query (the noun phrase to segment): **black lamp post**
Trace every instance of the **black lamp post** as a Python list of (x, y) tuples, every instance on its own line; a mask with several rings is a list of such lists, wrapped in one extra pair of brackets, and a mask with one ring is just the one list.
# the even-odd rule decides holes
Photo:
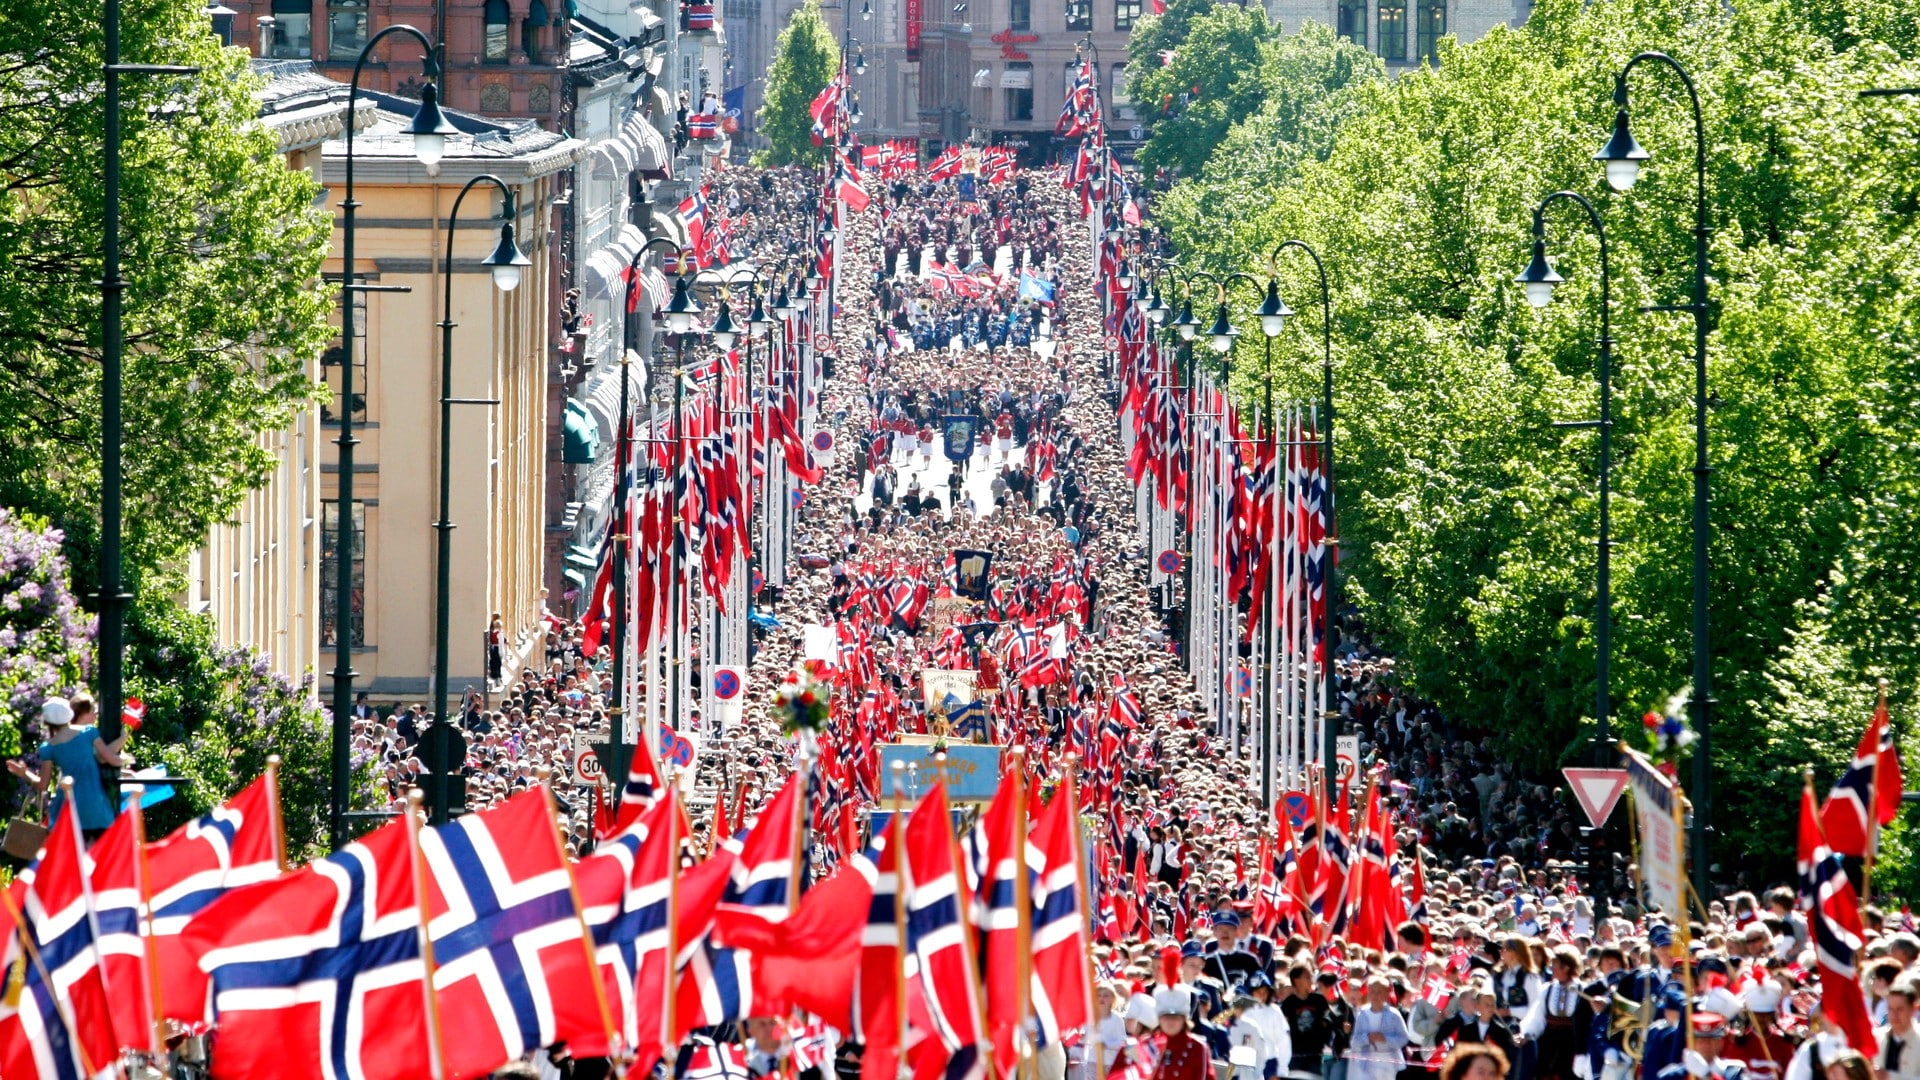
[[(1338, 612), (1340, 592), (1337, 571), (1337, 523), (1335, 493), (1333, 374), (1330, 291), (1324, 263), (1317, 251), (1305, 241), (1290, 238), (1269, 254), (1269, 265), (1277, 268), (1278, 255), (1290, 248), (1304, 252), (1314, 263), (1320, 287), (1323, 310), (1323, 369), (1322, 472), (1325, 481), (1324, 504), (1326, 522), (1323, 590), (1325, 601), (1323, 615), (1323, 774), (1330, 785), (1337, 776), (1337, 741), (1341, 724), (1335, 659), (1338, 642)], [(1261, 306), (1263, 332), (1276, 336), (1291, 313), (1279, 299), (1276, 287), (1269, 289), (1269, 302)]]
[[(452, 290), (453, 248), (460, 208), (467, 194), (477, 185), (492, 184), (503, 198), (499, 240), (495, 248), (480, 264), (489, 268), (494, 286), (504, 293), (516, 289), (530, 260), (518, 247), (513, 234), (517, 203), (511, 189), (499, 177), (485, 173), (467, 181), (455, 198), (448, 220), (441, 339), (439, 518), (434, 525), (437, 534), (436, 571), (437, 578), (434, 724), (454, 724), (448, 711), (451, 550), (450, 489), (451, 423), (452, 406), (459, 404), (496, 405), (498, 399), (452, 397), (453, 349)], [(450, 726), (447, 734), (423, 740), (430, 778), (426, 795), (430, 823), (438, 825), (450, 821), (453, 797), (452, 776), (461, 763), (449, 760), (455, 728)]]
[(630, 399), (631, 366), (637, 354), (633, 346), (633, 313), (637, 308), (641, 282), (641, 264), (648, 253), (656, 248), (678, 252), (679, 246), (666, 238), (655, 237), (632, 256), (627, 267), (622, 348), (618, 440), (616, 447), (616, 477), (613, 492), (613, 589), (614, 598), (612, 667), (614, 679), (609, 715), (609, 744), (601, 764), (615, 784), (624, 783), (630, 770), (631, 748), (626, 741), (624, 716), (627, 709), (634, 707), (625, 697), (628, 596), (626, 570), (635, 524), (629, 517), (628, 465), (632, 458), (633, 428)]
[[(1610, 333), (1610, 274), (1607, 242), (1602, 220), (1590, 200), (1574, 192), (1562, 190), (1547, 195), (1533, 213), (1533, 257), (1517, 280), (1523, 286), (1529, 303), (1543, 309), (1551, 300), (1554, 287), (1563, 281), (1546, 258), (1544, 213), (1553, 203), (1565, 200), (1582, 208), (1599, 241), (1600, 319), (1597, 368), (1599, 420), (1556, 423), (1555, 427), (1599, 429), (1599, 494), (1596, 581), (1596, 721), (1591, 759), (1596, 766), (1610, 765), (1615, 760), (1610, 733), (1610, 648), (1611, 626), (1610, 563), (1611, 374), (1613, 340)], [(1590, 849), (1589, 868), (1596, 896), (1604, 902), (1611, 873), (1596, 864), (1599, 856)]]
[[(123, 507), (121, 454), (123, 441), (122, 398), (124, 340), (122, 314), (125, 286), (120, 269), (120, 183), (121, 177), (120, 76), (124, 74), (194, 74), (200, 69), (187, 66), (120, 63), (119, 0), (105, 0), (103, 22), (104, 151), (103, 268), (100, 286), (102, 298), (101, 463), (102, 517), (98, 572), (98, 652), (101, 662), (97, 719), (103, 742), (119, 739), (123, 724), (124, 690), (124, 625), (126, 605), (132, 597), (124, 591), (122, 556)], [(103, 777), (118, 778), (118, 768), (102, 767)]]
[(680, 621), (680, 577), (683, 571), (681, 546), (678, 539), (682, 525), (677, 487), (684, 470), (684, 434), (682, 428), (687, 348), (694, 334), (698, 332), (697, 319), (702, 309), (691, 293), (689, 277), (682, 275), (676, 281), (674, 294), (665, 311), (668, 328), (676, 337), (676, 368), (673, 373), (672, 456), (674, 495), (670, 512), (669, 538), (668, 613), (665, 639), (669, 644), (667, 714), (669, 724), (681, 725), (680, 700), (684, 685), (683, 659), (678, 650), (678, 632)]
[(1711, 811), (1712, 804), (1711, 735), (1713, 699), (1709, 630), (1709, 500), (1707, 342), (1711, 315), (1708, 290), (1709, 244), (1712, 231), (1706, 189), (1706, 143), (1699, 97), (1691, 76), (1679, 62), (1665, 53), (1650, 51), (1637, 54), (1616, 74), (1614, 96), (1618, 112), (1611, 137), (1594, 157), (1605, 165), (1607, 183), (1616, 191), (1625, 192), (1635, 184), (1641, 165), (1651, 157), (1630, 134), (1628, 106), (1628, 75), (1644, 60), (1665, 66), (1677, 76), (1689, 95), (1695, 134), (1696, 214), (1692, 295), (1689, 303), (1648, 307), (1648, 311), (1690, 312), (1695, 322), (1695, 457), (1693, 495), (1693, 687), (1690, 708), (1697, 741), (1692, 764), (1692, 819), (1691, 838), (1694, 889), (1699, 896), (1709, 895)]
[(346, 843), (350, 795), (350, 739), (354, 672), (352, 662), (354, 618), (353, 571), (356, 542), (353, 526), (353, 474), (354, 463), (353, 406), (354, 292), (404, 292), (408, 287), (358, 284), (353, 280), (355, 259), (354, 138), (353, 110), (362, 71), (377, 45), (390, 34), (400, 33), (414, 38), (426, 52), (422, 57), (427, 81), (421, 90), (420, 104), (409, 126), (417, 159), (431, 167), (444, 156), (446, 136), (458, 133), (439, 108), (434, 77), (438, 74), (437, 49), (424, 33), (409, 25), (395, 24), (376, 32), (356, 58), (349, 86), (345, 140), (342, 263), (342, 392), (339, 412), (336, 563), (334, 699), (332, 741), (332, 786), (330, 844), (336, 851)]

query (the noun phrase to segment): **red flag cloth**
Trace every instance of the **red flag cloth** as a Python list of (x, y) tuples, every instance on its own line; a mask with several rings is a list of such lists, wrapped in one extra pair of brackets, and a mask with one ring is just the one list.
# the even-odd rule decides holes
[(1036, 1013), (1048, 1042), (1057, 1041), (1063, 1032), (1089, 1024), (1092, 991), (1089, 982), (1088, 900), (1082, 888), (1078, 802), (1070, 776), (1035, 819), (1031, 843), (1044, 859), (1039, 889), (1035, 892), (1032, 942)]
[(912, 932), (906, 965), (911, 983), (919, 989), (938, 1039), (949, 1055), (974, 1046), (986, 1036), (971, 940), (974, 929), (962, 899), (964, 892), (944, 785), (936, 782), (916, 807), (906, 826), (904, 841), (908, 919)]
[[(210, 977), (221, 1047), (212, 1064), (214, 1077), (241, 1080), (282, 1073), (289, 1062), (332, 1062), (333, 1075), (428, 1076), (434, 1070), (421, 939), (421, 912), (415, 898), (410, 822), (400, 819), (380, 828), (329, 857), (273, 881), (234, 890), (204, 910), (185, 930), (186, 945)], [(350, 1032), (349, 1015), (380, 1018)]]
[(726, 937), (730, 946), (751, 952), (756, 1013), (782, 1015), (797, 1007), (811, 1012), (839, 1031), (852, 1032), (853, 1001), (861, 970), (861, 941), (874, 895), (873, 865), (856, 853), (825, 880), (805, 893), (791, 916), (781, 923), (741, 923)]
[(905, 910), (899, 892), (901, 882), (899, 870), (904, 824), (902, 814), (890, 815), (884, 834), (877, 836), (873, 892), (861, 941), (858, 1012), (849, 1033), (864, 1045), (861, 1067), (862, 1080), (897, 1080), (900, 1055), (901, 994), (911, 992), (902, 973), (901, 927)]
[(1890, 823), (1898, 813), (1903, 785), (1903, 778), (1884, 700), (1878, 706), (1869, 725), (1862, 736), (1852, 762), (1833, 787), (1820, 814), (1826, 842), (1837, 854), (1864, 857), (1873, 849), (1876, 827)]
[[(89, 1076), (114, 1067), (121, 1042), (145, 1046), (146, 1037), (133, 1031), (118, 1039), (95, 935), (88, 875), (90, 864), (72, 798), (64, 800), (37, 860), (9, 888), (6, 921), (20, 920), (5, 939), (9, 990), (19, 978), (19, 994), (0, 997), (0, 1072), (9, 1077), (36, 1077), (47, 1080)], [(35, 963), (23, 950), (22, 938), (31, 943), (40, 960)], [(112, 989), (112, 995), (140, 993), (140, 988)]]
[[(1802, 858), (1810, 867), (1811, 877), (1803, 883), (1803, 892), (1811, 897), (1809, 923), (1821, 987), (1821, 1003), (1825, 1016), (1845, 1033), (1849, 1046), (1870, 1058), (1878, 1051), (1874, 1027), (1858, 977), (1857, 958), (1863, 946), (1865, 934), (1857, 896), (1845, 872), (1842, 858), (1828, 848), (1811, 813), (1812, 795), (1810, 787), (1803, 793), (1802, 832), (1799, 845)], [(1809, 826), (1816, 831), (1809, 837)]]

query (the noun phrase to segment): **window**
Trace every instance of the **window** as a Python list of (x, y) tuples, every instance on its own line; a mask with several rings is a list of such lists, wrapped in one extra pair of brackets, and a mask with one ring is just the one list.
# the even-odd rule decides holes
[(541, 43), (550, 17), (548, 9), (543, 0), (532, 0), (527, 17), (522, 24), (523, 48), (530, 63), (542, 63)]
[(484, 33), (484, 57), (486, 61), (499, 62), (508, 60), (508, 27), (510, 12), (508, 0), (485, 0), (483, 11)]
[[(367, 293), (362, 290), (351, 293), (355, 324), (354, 345), (352, 352), (354, 393), (352, 405), (354, 422), (361, 423), (367, 421), (368, 381), (367, 361), (368, 329)], [(348, 354), (336, 343), (323, 352), (321, 360), (323, 377), (332, 394), (332, 400), (322, 407), (322, 422), (337, 422), (343, 403), (343, 362)], [(339, 275), (329, 275), (329, 281), (338, 283)]]
[(1406, 19), (1407, 14), (1406, 0), (1381, 0), (1378, 9), (1378, 55), (1389, 61), (1404, 61), (1406, 57), (1407, 32)]
[(1092, 31), (1092, 0), (1066, 0), (1065, 11), (1065, 28), (1070, 31)]
[(1114, 28), (1117, 32), (1131, 29), (1135, 22), (1143, 14), (1143, 6), (1140, 0), (1116, 0), (1115, 5)]
[(312, 55), (312, 0), (273, 0), (271, 11), (275, 24), (269, 49), (271, 58), (290, 59), (310, 59)]
[(1008, 62), (1001, 78), (1004, 102), (1004, 115), (1007, 122), (1032, 121), (1034, 97), (1032, 64), (1025, 62)]
[(1130, 121), (1138, 118), (1129, 94), (1125, 64), (1113, 64), (1111, 71), (1109, 102), (1116, 118)]
[(1417, 58), (1437, 65), (1437, 48), (1439, 40), (1446, 35), (1446, 0), (1418, 0), (1416, 33), (1417, 37)]
[(1009, 26), (1012, 31), (1025, 32), (1031, 30), (1031, 0), (1010, 0), (1009, 13)]
[(357, 60), (368, 40), (368, 0), (328, 0), (328, 17), (329, 59), (338, 62), (351, 62)]
[(1363, 47), (1367, 45), (1367, 32), (1366, 28), (1367, 12), (1366, 0), (1339, 0), (1337, 16), (1337, 31), (1339, 35), (1355, 42)]
[[(321, 509), (322, 568), (320, 586), (320, 629), (321, 645), (329, 647), (337, 645), (338, 572), (336, 563), (339, 538), (339, 500), (322, 500)], [(365, 647), (365, 503), (357, 500), (352, 503), (351, 526), (351, 573), (350, 599), (352, 622), (349, 644), (354, 647)]]

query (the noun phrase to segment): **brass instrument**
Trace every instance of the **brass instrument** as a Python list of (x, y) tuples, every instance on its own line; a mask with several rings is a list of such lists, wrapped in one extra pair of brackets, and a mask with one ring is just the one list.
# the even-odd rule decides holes
[(1620, 1035), (1619, 1045), (1622, 1052), (1636, 1064), (1641, 1061), (1646, 1033), (1652, 1021), (1652, 1001), (1635, 1001), (1616, 992), (1612, 994), (1609, 1012), (1608, 1038)]

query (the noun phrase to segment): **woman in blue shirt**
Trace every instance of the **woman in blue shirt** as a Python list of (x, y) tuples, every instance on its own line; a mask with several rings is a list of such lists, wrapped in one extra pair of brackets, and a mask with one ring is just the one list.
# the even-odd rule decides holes
[[(120, 753), (130, 732), (124, 729), (119, 737), (111, 742), (101, 740), (97, 727), (92, 724), (94, 705), (91, 698), (81, 693), (71, 701), (58, 697), (46, 699), (42, 707), (42, 719), (50, 734), (38, 749), (41, 760), (72, 780), (72, 790), (80, 826), (87, 839), (94, 839), (111, 825), (115, 814), (101, 777), (99, 766), (123, 766), (131, 761)], [(7, 761), (8, 770), (44, 791), (53, 780), (52, 772), (36, 772), (17, 759)], [(57, 795), (49, 809), (48, 821), (56, 820), (62, 808), (62, 796)]]

